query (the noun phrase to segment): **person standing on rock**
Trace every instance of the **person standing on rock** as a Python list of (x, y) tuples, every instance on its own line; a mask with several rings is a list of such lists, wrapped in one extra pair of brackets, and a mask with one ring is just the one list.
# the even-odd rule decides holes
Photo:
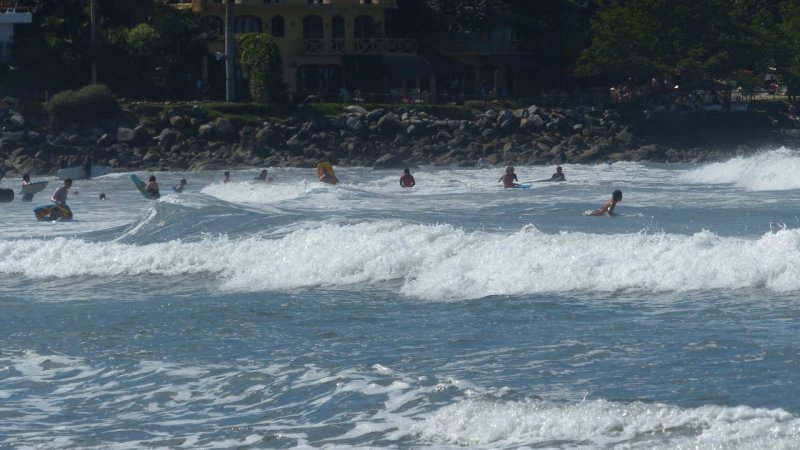
[(404, 174), (400, 177), (400, 186), (403, 187), (411, 187), (415, 186), (415, 181), (414, 177), (410, 174), (410, 170), (409, 168), (405, 168), (404, 170)]

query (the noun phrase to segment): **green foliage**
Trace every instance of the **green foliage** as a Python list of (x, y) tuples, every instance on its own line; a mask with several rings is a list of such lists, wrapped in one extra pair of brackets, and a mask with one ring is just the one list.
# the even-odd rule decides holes
[(461, 0), (457, 1), (447, 0), (427, 0), (427, 4), (439, 23), (440, 29), (448, 33), (463, 34), (478, 34), (490, 30), (499, 23), (506, 22), (511, 10), (511, 0)]
[(245, 76), (248, 80), (249, 92), (252, 100), (262, 102), (272, 99), (277, 95), (282, 79), (282, 65), (280, 51), (275, 40), (271, 35), (264, 33), (244, 33), (235, 35), (239, 64)]
[(728, 77), (744, 68), (765, 69), (775, 63), (776, 47), (775, 14), (768, 1), (752, 0), (708, 0), (700, 2), (693, 0), (633, 0), (625, 1), (611, 0), (603, 3), (601, 9), (591, 25), (592, 37), (591, 45), (582, 53), (578, 66), (578, 73), (582, 75), (594, 75), (611, 74), (647, 77), (655, 73), (680, 74), (688, 78), (699, 79)]
[(69, 90), (63, 91), (53, 96), (47, 104), (46, 107), (51, 123), (56, 126), (61, 126), (71, 124), (81, 124), (94, 123), (117, 117), (121, 110), (116, 98), (109, 88), (103, 85), (97, 84), (84, 87), (77, 91)]

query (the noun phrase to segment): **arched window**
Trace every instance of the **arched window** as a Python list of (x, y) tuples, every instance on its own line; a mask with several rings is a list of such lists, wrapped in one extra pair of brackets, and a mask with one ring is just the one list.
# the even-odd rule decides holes
[(262, 30), (262, 23), (260, 19), (254, 16), (244, 15), (242, 16), (236, 16), (234, 29), (236, 33), (261, 32)]
[(354, 21), (354, 35), (356, 39), (370, 38), (375, 37), (375, 23), (374, 19), (370, 16), (363, 15), (357, 17)]
[(209, 37), (212, 41), (219, 37), (224, 35), (224, 23), (223, 19), (212, 15), (208, 15), (204, 16), (200, 19), (200, 24), (201, 28)]
[(313, 15), (309, 15), (311, 16), (306, 16), (303, 20), (303, 35), (305, 39), (323, 39), (323, 21), (321, 17)]
[(283, 17), (278, 15), (272, 17), (271, 22), (271, 33), (273, 37), (285, 37), (285, 23)]

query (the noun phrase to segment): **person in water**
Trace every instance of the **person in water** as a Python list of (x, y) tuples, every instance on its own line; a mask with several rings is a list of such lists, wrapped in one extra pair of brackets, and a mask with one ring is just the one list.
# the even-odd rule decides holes
[(411, 187), (415, 186), (415, 181), (414, 176), (410, 174), (410, 170), (409, 168), (405, 168), (404, 170), (404, 174), (400, 176), (400, 186), (403, 187)]
[(262, 181), (267, 181), (268, 179), (268, 171), (265, 169), (263, 169), (260, 173), (255, 179), (255, 180)]
[(551, 177), (548, 181), (560, 182), (561, 181), (566, 181), (565, 176), (565, 175), (561, 166), (556, 166), (556, 171)]
[(50, 199), (54, 206), (46, 205), (35, 208), (34, 210), (37, 220), (70, 220), (73, 216), (72, 212), (66, 202), (73, 182), (71, 178), (64, 179), (63, 185), (57, 188), (52, 194)]
[(317, 174), (320, 181), (329, 184), (336, 185), (339, 181), (335, 174), (332, 165), (326, 161), (323, 161), (317, 164)]
[(63, 185), (57, 188), (53, 193), (50, 200), (54, 203), (59, 206), (66, 206), (69, 190), (72, 187), (73, 181), (70, 177), (64, 180)]
[(84, 166), (83, 164), (84, 174), (84, 178), (88, 180), (92, 179), (91, 178), (92, 168), (92, 162), (91, 157), (87, 156), (84, 160)]
[(223, 183), (228, 183), (230, 180), (230, 173), (229, 171), (225, 171), (224, 174)]
[[(22, 185), (23, 187), (31, 184), (31, 181), (29, 173), (24, 173), (22, 177)], [(33, 199), (34, 194), (30, 193), (26, 193), (28, 194), (23, 194), (22, 201), (27, 202), (31, 202)]]
[(498, 182), (502, 181), (504, 188), (514, 188), (519, 187), (519, 184), (515, 183), (518, 179), (517, 175), (515, 174), (513, 166), (507, 166), (505, 170), (505, 174), (500, 178)]
[(159, 186), (154, 175), (149, 176), (149, 182), (145, 185), (143, 189), (150, 194), (150, 198), (156, 199), (160, 197)]
[(182, 193), (185, 188), (187, 184), (187, 180), (185, 179), (181, 179), (178, 185), (173, 186), (173, 191), (177, 193)]
[(99, 200), (104, 201), (107, 199), (106, 195), (104, 193), (100, 193), (99, 196)]
[(598, 216), (607, 214), (610, 216), (617, 215), (614, 213), (614, 209), (617, 203), (621, 202), (623, 198), (622, 192), (619, 190), (615, 190), (612, 195), (612, 198), (601, 207), (595, 210), (591, 211), (590, 215), (594, 216)]

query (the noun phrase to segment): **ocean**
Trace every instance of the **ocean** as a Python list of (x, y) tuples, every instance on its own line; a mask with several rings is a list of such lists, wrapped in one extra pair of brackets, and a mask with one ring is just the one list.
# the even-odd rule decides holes
[[(533, 183), (530, 189), (501, 189), (502, 168), (412, 168), (417, 187), (400, 189), (400, 171), (337, 167), (340, 186), (318, 183), (313, 169), (269, 168), (272, 184), (253, 181), (259, 170), (231, 170), (231, 183), (222, 184), (222, 173), (155, 172), (165, 195), (157, 202), (143, 198), (123, 172), (74, 183), (69, 202), (75, 214), (74, 222), (36, 222), (31, 207), (45, 202), (61, 181), (49, 177), (50, 186), (30, 202), (0, 204), (0, 447), (4, 449), (275, 448), (515, 449), (528, 448), (794, 449), (800, 447), (800, 241), (800, 151), (782, 148), (711, 164), (616, 163), (609, 165), (564, 165), (566, 183)], [(616, 188), (625, 194), (615, 217), (584, 215), (607, 201)], [(549, 178), (555, 167), (516, 166), (521, 181)], [(185, 193), (170, 193), (182, 177), (189, 181)], [(19, 179), (6, 178), (2, 186), (18, 189)]]

